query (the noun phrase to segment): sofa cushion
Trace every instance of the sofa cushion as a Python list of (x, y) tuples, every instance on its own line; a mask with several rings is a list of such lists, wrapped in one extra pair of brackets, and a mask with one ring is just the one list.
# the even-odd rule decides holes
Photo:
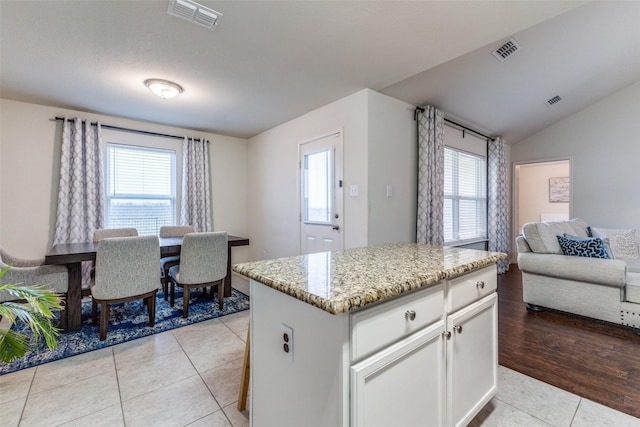
[(609, 238), (613, 257), (617, 259), (635, 259), (640, 257), (638, 246), (635, 235), (637, 230), (633, 229), (610, 229), (595, 227), (589, 227), (592, 237)]
[(607, 252), (605, 245), (602, 239), (597, 237), (595, 238), (584, 238), (574, 239), (567, 237), (558, 235), (557, 239), (564, 255), (609, 259), (611, 258)]
[(626, 297), (626, 301), (640, 304), (640, 273), (627, 273)]
[(587, 223), (579, 218), (568, 221), (548, 222), (534, 222), (525, 224), (522, 231), (525, 238), (531, 249), (535, 253), (558, 254), (563, 254), (556, 236), (567, 234), (583, 238), (589, 237), (587, 229)]
[(640, 273), (640, 258), (635, 258), (637, 259), (623, 259), (623, 261), (625, 261), (627, 265), (627, 271), (629, 272), (636, 273)]

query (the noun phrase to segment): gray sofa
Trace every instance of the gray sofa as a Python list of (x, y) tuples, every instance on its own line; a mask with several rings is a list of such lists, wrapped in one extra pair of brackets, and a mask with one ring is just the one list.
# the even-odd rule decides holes
[[(634, 230), (616, 230), (591, 227), (582, 219), (574, 219), (569, 221), (528, 223), (523, 226), (523, 233), (516, 239), (518, 254), (518, 266), (522, 273), (523, 299), (529, 309), (534, 310), (552, 309), (624, 325), (634, 328), (634, 332), (640, 332), (640, 256)], [(558, 241), (557, 235), (564, 236), (565, 249), (567, 240), (580, 246), (582, 239), (597, 237), (603, 242), (590, 240), (599, 247), (603, 244), (610, 259), (565, 255)]]

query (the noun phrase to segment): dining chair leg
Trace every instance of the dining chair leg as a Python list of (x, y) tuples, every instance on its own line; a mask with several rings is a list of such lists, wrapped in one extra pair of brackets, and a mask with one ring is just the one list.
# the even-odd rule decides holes
[(155, 324), (155, 319), (156, 297), (156, 292), (153, 292), (151, 296), (147, 298), (148, 302), (149, 324), (152, 328)]
[(92, 324), (97, 324), (97, 302), (92, 297)]
[(246, 407), (248, 393), (250, 374), (250, 329), (248, 329), (247, 334), (245, 347), (241, 381), (238, 400), (237, 407), (238, 411), (243, 411)]
[(105, 301), (101, 301), (101, 317), (99, 331), (100, 329), (100, 341), (104, 341), (106, 339), (110, 314), (110, 304)]
[[(224, 282), (222, 279), (218, 284), (217, 288), (218, 296), (218, 301), (219, 309), (223, 311), (224, 305)], [(213, 286), (212, 288), (212, 297), (213, 295)]]
[(175, 299), (175, 284), (172, 279), (170, 285), (170, 295), (171, 293), (170, 302), (170, 307), (174, 307)]
[(162, 287), (163, 291), (164, 299), (166, 302), (168, 299), (168, 294), (167, 296), (168, 290), (168, 284), (163, 277), (162, 282)]
[(187, 319), (188, 315), (189, 301), (190, 297), (189, 286), (185, 285), (183, 287), (183, 312), (182, 317)]
[(65, 331), (68, 329), (68, 311), (66, 305), (66, 296), (59, 312), (60, 318), (60, 328)]

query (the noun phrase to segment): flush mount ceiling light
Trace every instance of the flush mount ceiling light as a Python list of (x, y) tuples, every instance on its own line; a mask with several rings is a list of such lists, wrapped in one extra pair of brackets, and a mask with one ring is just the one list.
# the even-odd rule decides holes
[(170, 0), (167, 13), (171, 15), (205, 27), (214, 30), (223, 14), (214, 10), (199, 4), (191, 0)]
[(151, 92), (156, 95), (164, 99), (174, 98), (179, 94), (183, 92), (183, 88), (179, 85), (173, 82), (165, 80), (159, 79), (149, 79), (144, 82)]

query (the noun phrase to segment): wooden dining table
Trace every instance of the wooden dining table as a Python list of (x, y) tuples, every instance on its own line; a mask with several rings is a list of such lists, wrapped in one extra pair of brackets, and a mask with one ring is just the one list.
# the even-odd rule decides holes
[[(81, 266), (83, 261), (95, 261), (98, 243), (94, 242), (55, 244), (45, 256), (45, 264), (67, 265), (68, 273), (68, 290), (66, 299), (67, 321), (67, 330), (76, 330), (81, 328), (82, 296), (82, 270)], [(249, 245), (249, 238), (228, 235), (228, 247), (227, 274), (224, 280), (224, 297), (231, 296), (231, 247)], [(181, 250), (182, 237), (171, 237), (169, 238), (159, 238), (160, 252), (160, 257), (179, 255)]]

